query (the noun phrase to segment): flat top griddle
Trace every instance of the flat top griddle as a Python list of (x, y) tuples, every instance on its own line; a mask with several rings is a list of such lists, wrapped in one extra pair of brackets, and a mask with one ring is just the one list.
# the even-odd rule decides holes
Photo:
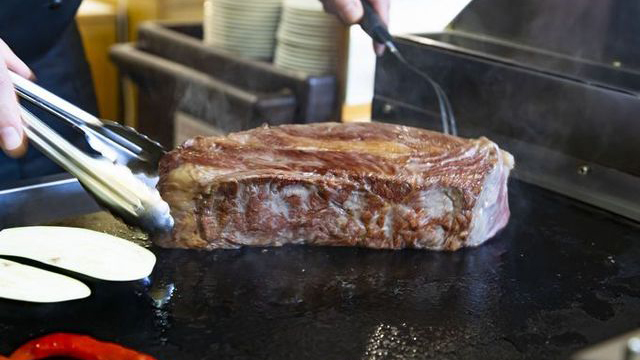
[[(153, 248), (159, 262), (149, 281), (113, 284), (90, 282), (94, 294), (88, 299), (61, 304), (37, 305), (0, 300), (0, 352), (5, 354), (32, 337), (55, 331), (79, 332), (114, 341), (151, 354), (162, 360), (205, 359), (563, 359), (578, 349), (640, 326), (640, 226), (543, 189), (513, 180), (510, 185), (511, 220), (507, 228), (483, 246), (451, 253), (420, 251), (381, 251), (362, 249), (295, 246), (202, 252)], [(106, 230), (144, 243), (144, 236), (101, 214), (73, 220), (66, 224)]]

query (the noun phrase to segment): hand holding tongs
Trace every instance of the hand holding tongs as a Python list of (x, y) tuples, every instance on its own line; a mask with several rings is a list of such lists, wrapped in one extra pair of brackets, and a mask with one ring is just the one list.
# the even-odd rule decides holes
[(173, 220), (170, 215), (167, 203), (163, 201), (154, 186), (157, 182), (157, 168), (159, 160), (165, 152), (161, 145), (132, 129), (113, 122), (104, 122), (30, 81), (11, 72), (12, 81), (19, 96), (59, 117), (84, 133), (90, 146), (102, 155), (97, 157), (90, 156), (78, 149), (22, 106), (21, 113), (25, 126), (25, 131), (31, 142), (45, 154), (76, 177), (80, 182), (97, 200), (101, 204), (130, 224), (139, 226), (146, 231), (155, 233), (169, 231), (173, 226)]

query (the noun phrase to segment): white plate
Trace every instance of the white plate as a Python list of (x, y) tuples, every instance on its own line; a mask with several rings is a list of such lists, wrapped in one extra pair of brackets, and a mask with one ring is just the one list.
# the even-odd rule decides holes
[[(301, 48), (316, 51), (328, 51), (335, 52), (337, 49), (337, 40), (333, 40), (324, 42), (316, 42), (316, 40), (309, 38), (310, 39), (299, 38), (293, 38), (289, 36), (283, 36), (279, 34), (276, 37), (279, 43), (287, 44), (288, 46)], [(304, 41), (299, 40), (304, 39)]]
[(318, 76), (321, 75), (332, 74), (332, 71), (327, 69), (323, 69), (307, 68), (280, 63), (276, 63), (275, 65), (279, 67), (287, 70), (299, 72), (303, 73), (307, 75), (314, 75)]
[(212, 34), (210, 35), (226, 37), (227, 36), (238, 37), (250, 39), (270, 40), (276, 38), (276, 32), (272, 30), (256, 31), (249, 30), (245, 29), (222, 29), (212, 26), (206, 30)]
[(282, 50), (280, 50), (279, 53), (283, 57), (288, 59), (292, 61), (309, 64), (320, 65), (328, 65), (333, 64), (334, 66), (337, 62), (337, 57), (311, 57), (290, 52)]
[(253, 52), (266, 53), (270, 53), (275, 51), (275, 46), (271, 46), (267, 45), (263, 46), (256, 46), (246, 45), (242, 43), (221, 39), (213, 39), (207, 43), (212, 45), (235, 50)]
[(212, 16), (207, 19), (207, 24), (214, 24), (220, 27), (236, 27), (256, 29), (267, 28), (274, 28), (278, 26), (279, 22), (275, 19), (260, 21), (240, 21), (233, 19), (227, 18), (220, 16)]
[(224, 7), (232, 9), (243, 9), (247, 10), (264, 9), (270, 9), (275, 7), (282, 8), (282, 4), (276, 1), (272, 2), (259, 2), (237, 1), (213, 0), (210, 0), (210, 4), (216, 7)]
[(278, 7), (282, 7), (281, 1), (265, 1), (231, 0), (209, 0), (209, 3), (215, 6), (225, 6), (231, 8), (245, 9), (270, 8), (277, 6)]
[(323, 13), (309, 13), (301, 12), (285, 8), (283, 8), (281, 12), (284, 19), (289, 20), (303, 19), (304, 21), (321, 22), (331, 23), (332, 22), (340, 23), (339, 19), (333, 15), (322, 12)]
[(276, 33), (273, 31), (255, 31), (249, 30), (227, 29), (221, 29), (217, 28), (213, 27), (206, 29), (210, 34), (215, 37), (226, 38), (230, 37), (234, 38), (247, 39), (255, 41), (275, 41), (276, 37)]
[(266, 47), (262, 48), (241, 46), (231, 43), (217, 42), (209, 42), (208, 44), (212, 46), (221, 48), (229, 50), (238, 51), (246, 53), (261, 54), (270, 54), (274, 53), (275, 49), (274, 47)]
[(302, 20), (298, 19), (294, 20), (287, 20), (287, 21), (280, 19), (279, 24), (282, 26), (284, 26), (296, 28), (311, 29), (319, 31), (323, 31), (327, 29), (334, 31), (340, 30), (339, 24), (331, 23), (327, 23), (307, 21)]
[(271, 9), (238, 9), (230, 8), (222, 6), (216, 6), (214, 5), (211, 10), (214, 13), (220, 13), (238, 16), (254, 16), (258, 15), (267, 16), (280, 15), (281, 11), (280, 7), (275, 7)]
[(278, 56), (279, 61), (285, 63), (289, 64), (293, 66), (318, 68), (327, 69), (335, 68), (336, 64), (332, 62), (314, 62), (302, 61), (298, 59), (292, 59), (287, 57), (280, 53)]
[(255, 27), (227, 26), (223, 25), (225, 24), (213, 23), (209, 23), (206, 28), (217, 33), (222, 34), (233, 34), (252, 35), (258, 38), (274, 38), (276, 34), (276, 27)]
[(276, 47), (277, 42), (272, 39), (257, 39), (249, 37), (229, 36), (230, 35), (225, 36), (221, 35), (212, 34), (206, 37), (212, 42), (223, 44), (227, 44), (238, 47), (251, 48), (261, 48)]
[(319, 65), (305, 64), (290, 62), (286, 59), (280, 58), (275, 61), (276, 64), (281, 65), (285, 65), (291, 68), (293, 68), (308, 71), (313, 71), (319, 73), (335, 73), (336, 66)]
[(278, 35), (276, 37), (279, 43), (283, 43), (293, 47), (297, 47), (315, 51), (335, 51), (337, 47), (337, 40), (335, 41), (322, 43), (318, 42), (313, 42), (307, 39), (306, 41), (302, 41), (298, 38), (293, 38), (290, 36), (282, 36)]
[(207, 14), (223, 14), (238, 17), (253, 17), (260, 16), (267, 17), (280, 16), (282, 10), (278, 7), (274, 7), (270, 9), (237, 9), (221, 6), (214, 5), (207, 8)]
[(233, 11), (220, 8), (213, 8), (209, 9), (205, 9), (203, 20), (205, 22), (216, 20), (231, 23), (279, 23), (281, 14), (279, 10), (264, 12), (259, 11), (257, 12)]
[(330, 37), (331, 34), (327, 34), (327, 36), (322, 36), (302, 35), (298, 33), (292, 32), (282, 28), (279, 28), (277, 32), (277, 38), (284, 38), (292, 42), (299, 44), (314, 44), (325, 45), (336, 44), (339, 39), (338, 35), (333, 34), (333, 37)]
[(336, 64), (337, 62), (335, 57), (309, 57), (301, 56), (298, 54), (280, 50), (281, 51), (277, 51), (279, 55), (288, 60), (292, 62), (305, 63), (303, 64), (323, 65), (321, 66), (327, 65)]
[(272, 48), (267, 47), (263, 48), (248, 47), (244, 46), (237, 46), (229, 43), (215, 42), (208, 42), (207, 44), (223, 49), (235, 51), (239, 51), (247, 53), (258, 54), (273, 54), (276, 48)]
[(237, 51), (249, 52), (253, 53), (268, 54), (275, 52), (275, 47), (251, 47), (234, 45), (233, 43), (227, 43), (219, 41), (212, 41), (207, 43), (209, 44), (218, 47), (232, 50)]
[(282, 29), (283, 31), (290, 32), (302, 35), (320, 38), (335, 37), (341, 33), (341, 29), (336, 27), (326, 26), (313, 27), (309, 26), (304, 26), (281, 22), (279, 25), (279, 29)]
[(276, 30), (262, 29), (259, 31), (252, 29), (228, 28), (222, 28), (214, 26), (211, 26), (204, 29), (214, 35), (225, 36), (231, 35), (232, 36), (237, 36), (245, 38), (262, 39), (264, 40), (276, 38)]
[(340, 33), (342, 29), (336, 26), (317, 26), (319, 27), (305, 26), (289, 22), (280, 22), (279, 27), (284, 31), (292, 32), (309, 36), (318, 37), (328, 37), (335, 36)]
[(302, 24), (311, 24), (316, 26), (319, 25), (339, 24), (338, 20), (332, 17), (315, 17), (300, 15), (302, 14), (291, 13), (286, 10), (282, 12), (282, 17), (284, 22), (292, 22)]
[(323, 9), (322, 5), (320, 1), (314, 0), (283, 0), (283, 6), (287, 8), (303, 10), (310, 11), (322, 11)]
[(229, 43), (239, 45), (246, 47), (258, 47), (262, 48), (267, 47), (273, 47), (277, 44), (275, 38), (264, 37), (264, 38), (252, 36), (253, 34), (248, 34), (248, 35), (228, 33), (224, 34), (220, 33), (217, 33), (213, 31), (206, 32), (206, 37), (208, 41), (223, 43)]
[(292, 23), (296, 25), (305, 25), (310, 24), (313, 26), (332, 26), (337, 27), (344, 26), (341, 22), (336, 19), (332, 18), (316, 18), (306, 17), (294, 14), (291, 14), (285, 11), (281, 15), (281, 21), (284, 23)]
[(272, 35), (276, 33), (277, 29), (277, 25), (274, 24), (270, 25), (244, 24), (230, 24), (216, 21), (205, 24), (204, 28), (211, 28), (223, 33), (236, 31), (241, 32), (253, 32), (259, 35), (263, 34), (263, 33)]
[(217, 48), (225, 51), (231, 54), (237, 55), (246, 58), (260, 60), (267, 60), (272, 58), (273, 54), (271, 53), (253, 52), (243, 51), (231, 49), (227, 49), (219, 47), (215, 47)]
[(312, 53), (303, 53), (302, 51), (282, 48), (283, 47), (279, 46), (275, 49), (278, 50), (286, 56), (293, 59), (300, 59), (301, 61), (324, 62), (335, 62), (338, 58), (337, 54)]
[(276, 54), (274, 58), (274, 63), (288, 66), (293, 68), (309, 70), (309, 69), (313, 69), (316, 71), (322, 71), (326, 72), (331, 71), (335, 69), (335, 65), (331, 64), (319, 64), (321, 65), (303, 63), (292, 61), (284, 57), (280, 54)]
[(339, 19), (334, 15), (321, 11), (310, 12), (308, 11), (302, 11), (285, 7), (282, 10), (283, 15), (288, 18), (299, 18), (307, 20), (317, 21), (332, 22), (339, 22)]
[(290, 63), (312, 66), (325, 67), (332, 66), (336, 66), (337, 64), (335, 60), (331, 58), (327, 59), (311, 59), (299, 57), (294, 54), (283, 52), (277, 52), (280, 58)]
[(279, 23), (280, 14), (277, 12), (271, 14), (267, 13), (258, 13), (260, 14), (252, 13), (245, 13), (247, 14), (238, 13), (238, 14), (219, 11), (214, 11), (205, 18), (208, 22), (210, 18), (211, 19), (217, 19), (221, 21), (240, 23)]
[(208, 6), (219, 7), (223, 7), (228, 9), (248, 11), (265, 10), (276, 8), (282, 8), (281, 4), (277, 2), (263, 3), (248, 4), (247, 1), (240, 0), (240, 1), (229, 2), (222, 0), (210, 0)]
[(323, 21), (337, 21), (337, 18), (333, 15), (325, 12), (321, 10), (319, 11), (301, 11), (301, 10), (285, 7), (281, 9), (284, 15), (300, 18), (309, 19)]
[(276, 38), (281, 39), (289, 40), (289, 42), (299, 44), (311, 47), (319, 47), (323, 48), (332, 47), (336, 47), (338, 42), (339, 42), (339, 38), (337, 34), (327, 34), (327, 36), (319, 36), (305, 35), (289, 31), (286, 31), (286, 29), (280, 28), (276, 34)]
[(262, 1), (240, 0), (241, 1), (233, 0), (207, 0), (211, 3), (218, 5), (223, 5), (241, 8), (247, 8), (266, 7), (279, 6), (283, 6), (281, 1), (277, 0), (269, 1)]
[(302, 74), (306, 77), (306, 76), (315, 75), (317, 75), (313, 73), (308, 71), (302, 70), (292, 67), (282, 64), (276, 64), (274, 63), (275, 66), (279, 68), (292, 72)]
[(311, 58), (301, 57), (293, 53), (289, 53), (280, 49), (276, 49), (276, 57), (282, 60), (291, 64), (296, 64), (305, 66), (324, 67), (335, 67), (337, 63), (336, 58), (324, 58), (320, 57), (316, 58)]
[(316, 57), (321, 58), (336, 58), (338, 51), (336, 48), (325, 49), (314, 47), (295, 46), (285, 42), (278, 41), (277, 45), (279, 49), (281, 49), (286, 52), (304, 55), (312, 58)]

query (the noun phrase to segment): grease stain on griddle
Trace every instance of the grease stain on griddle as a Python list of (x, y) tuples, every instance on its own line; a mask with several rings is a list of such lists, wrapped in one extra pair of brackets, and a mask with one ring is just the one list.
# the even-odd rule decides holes
[(65, 220), (51, 223), (45, 225), (85, 228), (105, 233), (129, 240), (148, 249), (152, 244), (147, 234), (138, 228), (127, 225), (107, 212), (97, 212)]

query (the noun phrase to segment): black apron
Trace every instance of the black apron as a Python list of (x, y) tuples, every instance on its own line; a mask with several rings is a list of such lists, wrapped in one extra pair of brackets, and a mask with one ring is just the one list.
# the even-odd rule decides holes
[[(0, 36), (12, 49), (36, 74), (38, 84), (59, 96), (97, 116), (97, 105), (89, 66), (84, 56), (84, 50), (74, 17), (81, 0), (2, 0), (0, 7)], [(60, 168), (31, 145), (25, 157), (15, 160), (0, 153), (0, 183), (64, 172)], [(87, 147), (82, 135), (61, 121), (42, 110), (23, 102), (29, 109), (65, 138), (80, 147)]]

